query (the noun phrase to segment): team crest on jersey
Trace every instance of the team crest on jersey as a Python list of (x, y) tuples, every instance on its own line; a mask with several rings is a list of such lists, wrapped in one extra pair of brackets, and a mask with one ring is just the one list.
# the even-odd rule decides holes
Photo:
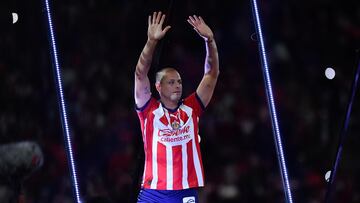
[(171, 124), (172, 128), (175, 130), (179, 129), (180, 127), (180, 123), (177, 121), (173, 121)]

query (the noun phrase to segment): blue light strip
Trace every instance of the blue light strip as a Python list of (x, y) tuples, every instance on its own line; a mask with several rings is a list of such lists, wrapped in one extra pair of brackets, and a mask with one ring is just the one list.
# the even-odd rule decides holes
[(339, 163), (340, 163), (342, 151), (343, 151), (343, 145), (344, 145), (348, 130), (350, 122), (350, 118), (352, 110), (353, 103), (355, 99), (356, 92), (358, 88), (358, 84), (360, 75), (360, 54), (359, 50), (357, 50), (358, 64), (353, 80), (351, 88), (351, 92), (349, 96), (347, 107), (346, 114), (341, 131), (335, 159), (333, 165), (333, 166), (329, 180), (325, 197), (325, 203), (329, 203), (332, 202), (332, 198), (334, 197), (333, 191), (335, 186), (335, 179)]
[(73, 159), (73, 154), (71, 138), (69, 131), (69, 125), (68, 127), (66, 108), (63, 92), (62, 85), (60, 70), (57, 53), (55, 38), (55, 34), (54, 34), (52, 21), (49, 3), (48, 0), (45, 0), (46, 9), (49, 28), (49, 31), (51, 39), (51, 45), (53, 57), (53, 66), (55, 70), (56, 79), (58, 90), (58, 96), (61, 109), (61, 117), (64, 134), (66, 148), (67, 150), (68, 159), (70, 159), (70, 165), (72, 181), (77, 203), (81, 203), (80, 198), (80, 194), (77, 180), (77, 176), (74, 158)]
[(261, 52), (262, 67), (266, 90), (268, 100), (268, 104), (270, 109), (272, 125), (273, 127), (273, 131), (278, 159), (281, 171), (282, 179), (286, 200), (286, 202), (293, 203), (291, 192), (286, 166), (285, 159), (282, 146), (281, 137), (277, 117), (273, 95), (271, 82), (267, 60), (264, 42), (262, 32), (259, 14), (258, 12), (258, 8), (256, 0), (252, 0), (253, 9), (253, 13), (256, 21), (255, 23), (257, 31), (258, 37), (258, 41), (260, 39), (259, 48)]

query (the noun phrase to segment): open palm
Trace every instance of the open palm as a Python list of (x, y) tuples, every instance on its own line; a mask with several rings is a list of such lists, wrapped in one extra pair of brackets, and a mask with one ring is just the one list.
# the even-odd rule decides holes
[(202, 37), (206, 40), (212, 40), (214, 36), (212, 31), (209, 27), (200, 16), (192, 15), (194, 16), (189, 16), (188, 20), (187, 20), (189, 24), (191, 24), (195, 31)]
[(168, 30), (170, 29), (170, 26), (166, 26), (164, 29), (162, 28), (165, 18), (165, 14), (161, 14), (161, 12), (154, 12), (152, 16), (149, 16), (148, 21), (148, 38), (151, 40), (159, 40), (163, 38)]

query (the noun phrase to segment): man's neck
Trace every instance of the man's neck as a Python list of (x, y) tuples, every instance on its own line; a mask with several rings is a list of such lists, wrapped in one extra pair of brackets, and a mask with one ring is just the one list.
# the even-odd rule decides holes
[(172, 110), (177, 108), (178, 106), (178, 102), (170, 101), (163, 98), (160, 99), (160, 100), (162, 104), (163, 104), (165, 108), (170, 109)]

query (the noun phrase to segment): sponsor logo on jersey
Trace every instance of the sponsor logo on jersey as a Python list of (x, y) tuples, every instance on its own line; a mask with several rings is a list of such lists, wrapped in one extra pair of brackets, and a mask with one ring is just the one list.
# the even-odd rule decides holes
[(191, 135), (189, 134), (190, 128), (190, 126), (185, 126), (182, 128), (174, 130), (170, 129), (160, 129), (158, 133), (159, 138), (160, 142), (178, 142), (186, 140), (191, 138)]
[(183, 199), (183, 203), (195, 203), (195, 197), (191, 196), (193, 197), (184, 197)]

